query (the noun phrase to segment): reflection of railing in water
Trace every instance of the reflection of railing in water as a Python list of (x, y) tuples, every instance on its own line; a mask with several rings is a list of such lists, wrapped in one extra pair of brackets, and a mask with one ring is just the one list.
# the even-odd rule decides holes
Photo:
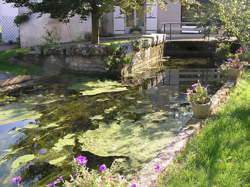
[(216, 69), (193, 69), (187, 70), (189, 69), (184, 70), (174, 69), (170, 69), (159, 73), (153, 77), (147, 79), (143, 86), (145, 89), (149, 89), (156, 86), (161, 85), (167, 85), (174, 86), (191, 84), (198, 81), (199, 80), (204, 83), (208, 83), (217, 82), (219, 81), (221, 77), (219, 73), (218, 73)]

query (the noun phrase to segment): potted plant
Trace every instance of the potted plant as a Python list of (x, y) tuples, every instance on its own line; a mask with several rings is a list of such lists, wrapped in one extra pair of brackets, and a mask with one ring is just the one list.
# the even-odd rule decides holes
[(235, 80), (242, 75), (243, 69), (244, 66), (248, 64), (246, 63), (248, 62), (242, 61), (241, 62), (239, 58), (230, 58), (226, 60), (226, 62), (221, 65), (220, 68), (221, 71), (226, 73), (226, 74), (230, 80)]
[(230, 78), (231, 80), (235, 80), (242, 75), (244, 67), (245, 66), (249, 63), (248, 62), (243, 60), (244, 51), (243, 48), (239, 48), (236, 52), (232, 57), (233, 58), (229, 58), (220, 66), (220, 70), (223, 72), (225, 72), (229, 79)]
[(208, 117), (210, 115), (211, 111), (211, 106), (212, 102), (211, 98), (208, 94), (207, 87), (203, 87), (200, 82), (199, 80), (198, 82), (192, 85), (192, 89), (188, 89), (187, 92), (187, 98), (192, 107), (192, 110), (195, 118), (199, 119), (203, 119)]

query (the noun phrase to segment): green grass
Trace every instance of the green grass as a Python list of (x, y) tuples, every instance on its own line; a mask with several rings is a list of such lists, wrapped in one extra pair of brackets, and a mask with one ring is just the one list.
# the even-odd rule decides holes
[(25, 75), (36, 74), (40, 72), (41, 71), (40, 69), (35, 67), (23, 66), (11, 61), (11, 58), (15, 56), (18, 53), (24, 53), (28, 51), (27, 49), (10, 49), (12, 50), (8, 50), (0, 51), (0, 73), (5, 73), (16, 76), (21, 75)]
[(99, 44), (101, 45), (108, 45), (119, 44), (128, 43), (133, 41), (133, 39), (128, 39), (126, 40), (120, 40), (108, 42), (103, 42)]
[(223, 106), (213, 119), (208, 119), (203, 130), (190, 140), (184, 152), (179, 155), (176, 161), (170, 169), (164, 172), (158, 181), (157, 187), (167, 186), (174, 187), (220, 187), (245, 187), (250, 186), (250, 72), (248, 72), (243, 80), (240, 81), (240, 85), (233, 91), (227, 104)]

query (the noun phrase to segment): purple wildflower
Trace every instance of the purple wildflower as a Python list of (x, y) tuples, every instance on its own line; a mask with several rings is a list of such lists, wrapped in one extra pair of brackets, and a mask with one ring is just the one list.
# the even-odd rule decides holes
[(119, 179), (124, 179), (124, 176), (119, 176)]
[(193, 87), (197, 87), (198, 85), (198, 83), (196, 83), (191, 86)]
[(55, 185), (55, 183), (53, 182), (49, 184), (48, 183), (47, 187), (54, 187)]
[(87, 161), (87, 157), (83, 156), (78, 156), (76, 159), (76, 160), (79, 164), (83, 166), (84, 165), (86, 165), (88, 160)]
[(99, 171), (103, 172), (107, 170), (107, 168), (105, 164), (102, 164), (101, 166), (100, 164)]
[(55, 182), (59, 182), (63, 181), (63, 177), (59, 177), (58, 180), (57, 178)]
[(14, 183), (18, 183), (22, 181), (22, 178), (20, 177), (15, 177), (14, 179), (13, 177), (11, 181)]
[(160, 172), (161, 170), (161, 166), (159, 165), (158, 164), (155, 168), (156, 173), (157, 172)]
[(132, 184), (131, 187), (137, 187), (137, 185), (136, 184)]

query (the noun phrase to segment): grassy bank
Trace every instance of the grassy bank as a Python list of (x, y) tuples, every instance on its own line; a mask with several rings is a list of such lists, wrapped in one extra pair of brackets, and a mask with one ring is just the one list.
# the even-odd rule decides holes
[(40, 69), (39, 68), (24, 66), (17, 64), (16, 63), (11, 61), (11, 58), (15, 56), (18, 53), (23, 53), (29, 51), (26, 49), (12, 49), (8, 50), (0, 51), (0, 73), (5, 73), (16, 76), (21, 75), (35, 74), (39, 73)]
[(227, 104), (221, 108), (221, 109), (213, 119), (207, 120), (204, 129), (189, 142), (184, 152), (180, 154), (173, 166), (169, 170), (164, 172), (158, 182), (157, 186), (160, 187), (164, 186), (183, 187), (191, 187), (195, 186), (208, 187), (231, 187), (250, 186), (250, 73), (248, 71), (238, 87), (234, 89)]

